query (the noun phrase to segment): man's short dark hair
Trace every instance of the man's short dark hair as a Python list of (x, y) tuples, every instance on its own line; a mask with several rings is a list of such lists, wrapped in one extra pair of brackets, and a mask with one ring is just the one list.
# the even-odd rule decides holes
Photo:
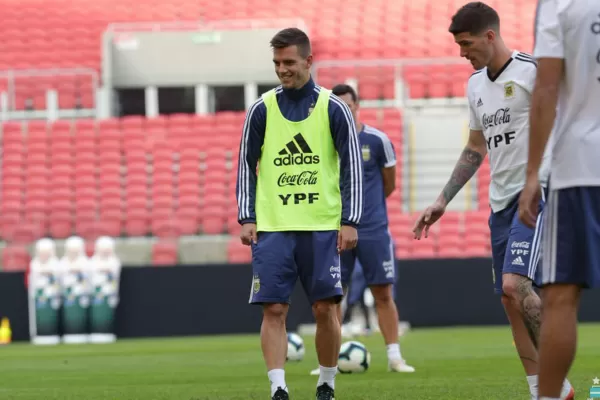
[(341, 96), (343, 95), (350, 94), (354, 102), (357, 103), (358, 101), (358, 97), (356, 92), (350, 85), (344, 84), (338, 84), (332, 89), (332, 93), (337, 96)]
[(491, 7), (481, 2), (470, 2), (459, 9), (452, 18), (449, 32), (455, 35), (466, 32), (472, 35), (478, 35), (489, 29), (493, 29), (498, 34), (500, 29), (500, 21), (497, 12)]
[(295, 45), (297, 46), (299, 54), (304, 58), (307, 58), (311, 53), (311, 43), (306, 33), (297, 28), (287, 28), (280, 31), (271, 39), (270, 44), (273, 49), (280, 49)]

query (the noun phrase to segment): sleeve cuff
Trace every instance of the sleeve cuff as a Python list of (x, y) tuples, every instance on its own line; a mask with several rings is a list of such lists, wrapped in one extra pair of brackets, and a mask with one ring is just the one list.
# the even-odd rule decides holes
[(247, 219), (243, 219), (245, 220), (238, 221), (240, 225), (242, 225), (250, 223), (256, 224), (256, 220), (253, 218), (249, 218)]
[(397, 161), (396, 160), (392, 160), (384, 164), (384, 168), (388, 168), (396, 165), (397, 163)]
[(343, 219), (341, 222), (341, 225), (344, 226), (351, 226), (355, 228), (358, 228), (358, 224), (356, 224), (347, 220)]

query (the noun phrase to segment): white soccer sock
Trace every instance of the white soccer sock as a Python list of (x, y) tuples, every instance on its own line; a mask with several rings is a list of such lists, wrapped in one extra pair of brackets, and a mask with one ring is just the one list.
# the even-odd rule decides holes
[(530, 375), (528, 376), (527, 377), (527, 381), (529, 385), (531, 395), (535, 397), (537, 397), (538, 391), (538, 375)]
[(272, 397), (279, 387), (287, 392), (287, 387), (285, 381), (285, 371), (282, 369), (274, 369), (269, 371), (268, 372), (268, 377), (271, 384), (271, 395)]
[(561, 400), (560, 398), (556, 398), (544, 397), (540, 397), (539, 400)]
[(572, 386), (568, 379), (564, 379), (566, 380), (564, 381), (561, 393), (561, 398), (564, 398), (568, 395), (570, 391)]
[[(530, 388), (530, 392), (533, 397), (537, 397), (538, 393), (538, 375), (531, 375), (526, 377)], [(572, 386), (568, 380), (569, 379), (565, 379), (561, 392), (561, 398), (563, 398), (567, 396), (568, 395), (570, 391)]]
[(388, 359), (389, 361), (396, 360), (401, 360), (402, 358), (400, 350), (400, 345), (397, 343), (393, 343), (395, 344), (390, 344), (386, 346)]
[(337, 371), (337, 366), (335, 367), (326, 367), (320, 366), (320, 373), (317, 385), (317, 387), (321, 386), (323, 383), (327, 383), (332, 389), (334, 389), (335, 383), (335, 378)]

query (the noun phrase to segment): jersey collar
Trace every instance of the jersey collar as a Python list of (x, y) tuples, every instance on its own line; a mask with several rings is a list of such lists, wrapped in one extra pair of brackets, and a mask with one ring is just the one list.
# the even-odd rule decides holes
[(300, 100), (313, 94), (315, 88), (315, 84), (311, 76), (306, 84), (302, 88), (296, 89), (289, 89), (283, 88), (283, 93), (291, 99), (294, 100)]
[(489, 69), (486, 68), (486, 72), (487, 76), (491, 82), (495, 82), (500, 76), (504, 70), (508, 67), (513, 60), (513, 55), (510, 56), (512, 57), (508, 59), (508, 60), (500, 69), (495, 75), (496, 76), (491, 76)]

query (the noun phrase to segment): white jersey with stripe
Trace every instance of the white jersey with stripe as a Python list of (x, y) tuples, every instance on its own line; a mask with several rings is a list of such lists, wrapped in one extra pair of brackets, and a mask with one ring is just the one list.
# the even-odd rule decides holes
[[(505, 209), (523, 189), (525, 183), (528, 152), (529, 122), (530, 101), (535, 81), (537, 65), (532, 56), (518, 51), (513, 51), (512, 56), (495, 76), (491, 76), (486, 67), (472, 74), (468, 82), (467, 93), (470, 115), (470, 129), (482, 131), (486, 140), (490, 164), (491, 177), (489, 191), (490, 205), (494, 213)], [(539, 174), (542, 184), (546, 186), (550, 159), (548, 151)]]
[(534, 53), (535, 58), (557, 58), (564, 59), (565, 73), (561, 84), (554, 130), (550, 141), (553, 145), (551, 176), (551, 189), (558, 189), (581, 186), (600, 186), (600, 0), (539, 0), (536, 18), (536, 41)]

